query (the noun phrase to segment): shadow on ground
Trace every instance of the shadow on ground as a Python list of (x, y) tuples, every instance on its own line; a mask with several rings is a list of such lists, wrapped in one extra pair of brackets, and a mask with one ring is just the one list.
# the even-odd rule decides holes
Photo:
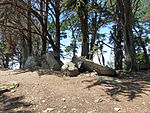
[(47, 69), (40, 69), (32, 71), (27, 69), (19, 69), (14, 71), (16, 72), (12, 74), (15, 75), (20, 74), (28, 72), (32, 72), (36, 71), (39, 76), (48, 75), (54, 75), (59, 76), (63, 76), (63, 73), (60, 71), (55, 71)]
[(51, 75), (62, 76), (64, 74), (60, 71), (55, 71), (47, 69), (39, 69), (37, 72), (39, 76), (46, 75)]
[(122, 95), (127, 97), (128, 99), (128, 101), (130, 101), (136, 98), (137, 97), (142, 97), (142, 94), (149, 95), (150, 93), (150, 73), (138, 72), (140, 73), (129, 73), (125, 75), (118, 77), (120, 79), (124, 81), (125, 82), (117, 83), (108, 83), (96, 81), (93, 84), (93, 81), (88, 81), (91, 82), (92, 82), (92, 84), (87, 86), (86, 88), (91, 88), (98, 85), (103, 85), (101, 84), (105, 85), (106, 89), (105, 92), (111, 97), (117, 101), (121, 101), (117, 98), (117, 95)]
[(24, 96), (12, 97), (8, 96), (5, 94), (3, 93), (5, 92), (1, 92), (0, 97), (0, 112), (7, 113), (5, 112), (12, 113), (31, 113), (31, 111), (25, 110), (27, 108), (31, 106), (33, 104), (23, 102)]

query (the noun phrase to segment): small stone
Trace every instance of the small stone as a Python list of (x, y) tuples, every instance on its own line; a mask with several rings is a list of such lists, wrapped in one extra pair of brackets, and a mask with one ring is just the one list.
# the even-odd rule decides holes
[(5, 105), (8, 106), (12, 103), (9, 102), (6, 102)]
[(13, 89), (9, 92), (13, 93), (16, 92), (16, 91), (17, 90)]
[(73, 113), (74, 112), (75, 112), (79, 111), (75, 108), (72, 108)]
[(116, 111), (120, 111), (120, 108), (115, 107), (114, 110)]
[(36, 105), (36, 108), (40, 107), (38, 106), (40, 105)]
[(43, 110), (43, 113), (47, 113), (54, 110), (54, 108), (48, 108), (45, 110)]
[(45, 103), (45, 100), (42, 100), (43, 103)]
[(92, 71), (91, 76), (96, 76), (97, 74), (97, 72), (93, 72)]
[(64, 106), (63, 109), (66, 109), (68, 107)]
[(67, 100), (64, 98), (60, 99), (64, 102)]
[(100, 99), (97, 99), (93, 102), (98, 103), (103, 101), (105, 100), (103, 100), (99, 98)]
[(145, 105), (145, 102), (142, 102), (143, 105)]
[(90, 77), (90, 74), (86, 74), (87, 77)]
[(87, 101), (86, 101), (87, 104), (91, 103)]
[(79, 103), (80, 106), (82, 106), (82, 103)]

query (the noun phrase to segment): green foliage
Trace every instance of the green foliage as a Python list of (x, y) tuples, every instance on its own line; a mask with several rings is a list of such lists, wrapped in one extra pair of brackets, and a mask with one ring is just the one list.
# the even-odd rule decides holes
[(145, 57), (144, 52), (141, 52), (137, 54), (137, 63), (145, 63), (146, 61)]
[(2, 56), (6, 54), (11, 54), (11, 53), (8, 48), (9, 48), (9, 44), (5, 41), (0, 40), (0, 56)]
[(65, 19), (62, 21), (61, 26), (61, 30), (73, 30), (73, 29), (77, 30), (81, 29), (79, 28), (80, 24), (80, 21), (76, 13), (70, 11), (66, 11), (66, 14), (64, 14)]
[(138, 12), (137, 12), (140, 18), (144, 20), (146, 20), (150, 18), (150, 1), (148, 0), (141, 0), (140, 5), (139, 3), (139, 8)]
[(82, 11), (84, 9), (85, 5), (84, 1), (82, 0), (65, 0), (61, 3), (64, 4), (61, 6), (63, 6), (61, 10), (63, 11), (66, 10), (70, 9), (74, 10), (75, 9), (77, 11)]
[(82, 36), (80, 36), (74, 39), (77, 40), (75, 41), (82, 42)]
[(96, 45), (94, 45), (93, 50), (90, 51), (89, 54), (93, 54), (98, 51), (98, 46)]
[(74, 47), (72, 43), (70, 45), (65, 48), (65, 52), (71, 52), (73, 48)]

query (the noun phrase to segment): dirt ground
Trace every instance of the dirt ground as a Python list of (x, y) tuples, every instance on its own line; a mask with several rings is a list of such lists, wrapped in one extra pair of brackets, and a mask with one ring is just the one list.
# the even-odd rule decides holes
[(19, 83), (19, 87), (17, 87), (15, 91), (11, 91), (0, 94), (0, 113), (150, 113), (150, 71), (145, 72), (133, 73), (125, 73), (127, 74), (122, 73), (119, 78), (126, 81), (125, 83), (111, 84), (99, 83), (95, 80), (96, 76), (92, 74), (88, 73), (81, 74), (76, 77), (63, 77), (58, 75), (61, 73), (55, 73), (45, 70), (41, 70), (32, 72), (21, 70), (0, 70), (0, 84), (9, 83), (7, 82), (15, 81)]

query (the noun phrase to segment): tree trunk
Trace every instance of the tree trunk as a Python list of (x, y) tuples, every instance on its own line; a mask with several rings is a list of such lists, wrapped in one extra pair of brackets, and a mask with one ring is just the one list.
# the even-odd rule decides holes
[(76, 55), (76, 49), (77, 47), (76, 40), (73, 40), (73, 57), (77, 56)]
[(55, 11), (56, 17), (55, 15), (56, 19), (56, 43), (57, 49), (56, 47), (54, 54), (55, 52), (55, 57), (58, 62), (60, 63), (60, 4), (59, 6), (60, 1), (58, 0), (56, 0), (55, 3), (56, 4), (55, 7)]
[[(122, 64), (123, 54), (121, 42), (116, 43), (115, 41), (114, 43), (114, 47), (115, 61), (115, 69), (117, 70), (121, 70), (122, 68)], [(118, 36), (122, 34), (118, 34), (117, 38), (121, 37), (120, 36)], [(118, 32), (119, 32), (119, 31), (118, 30)]]
[(87, 8), (88, 0), (84, 0), (85, 6), (84, 5), (84, 10), (83, 11), (79, 11), (78, 13), (81, 23), (82, 38), (82, 45), (81, 52), (81, 56), (85, 56), (88, 60), (89, 58), (89, 53), (88, 55), (89, 51), (89, 43), (88, 28), (88, 12)]
[(132, 35), (133, 35), (130, 31), (129, 33), (129, 29), (131, 29), (126, 26), (124, 29), (124, 33), (125, 37), (124, 36), (125, 44), (125, 48), (126, 60), (125, 58), (126, 62), (126, 67), (127, 65), (126, 70), (136, 71), (137, 70), (136, 59), (136, 55), (134, 45), (134, 40)]
[[(96, 24), (97, 18), (97, 13), (98, 12), (94, 11), (92, 13), (92, 38), (90, 44), (90, 51), (96, 51), (93, 49), (95, 42), (97, 32), (97, 28)], [(93, 58), (94, 53), (93, 52), (89, 55), (89, 59), (92, 60)], [(94, 0), (92, 0), (92, 5), (94, 6), (96, 1)]]
[[(39, 16), (39, 13), (33, 10), (32, 11), (32, 12), (36, 18), (40, 21), (41, 26), (44, 28), (45, 32), (46, 39), (52, 47), (53, 51), (58, 55), (58, 58), (56, 59), (60, 59), (60, 56), (58, 54), (60, 53), (58, 53), (60, 48), (57, 47), (52, 38), (52, 37), (49, 33), (46, 27), (45, 26), (44, 22), (43, 24), (43, 19), (42, 18), (40, 14)], [(52, 2), (53, 1), (47, 0), (48, 2)], [(55, 4), (51, 4), (52, 6)], [(57, 1), (58, 1), (59, 0), (57, 0)], [(59, 6), (59, 8), (60, 8), (60, 7)], [(59, 13), (60, 13), (60, 12), (59, 11)]]
[[(117, 23), (114, 34), (116, 36), (113, 38), (117, 38), (113, 41), (115, 41), (114, 46), (115, 50), (114, 48), (115, 60), (115, 68), (116, 70), (120, 70), (123, 69), (122, 64), (123, 56), (123, 52), (121, 43), (123, 42), (123, 38), (121, 26), (119, 23)], [(122, 22), (119, 10), (118, 4), (116, 2), (116, 15), (117, 17), (119, 22)]]
[[(47, 23), (45, 23), (43, 22), (48, 20), (46, 20), (47, 18), (48, 17), (43, 18), (43, 13), (44, 13), (43, 10), (44, 6), (43, 8), (43, 2), (45, 1), (41, 0), (40, 3), (40, 14), (42, 19), (41, 30), (41, 34), (42, 44), (42, 48), (41, 55), (47, 54), (46, 53), (46, 37), (45, 33), (46, 35), (45, 31), (47, 28)], [(48, 10), (47, 9), (48, 5), (47, 7), (48, 2), (46, 2), (46, 10)], [(46, 12), (45, 14), (44, 17), (46, 14), (47, 17), (47, 14), (46, 13), (49, 13), (47, 11)], [(43, 26), (44, 25), (46, 26)]]
[(4, 58), (3, 63), (4, 68), (8, 68), (9, 66), (9, 54), (5, 54)]
[(132, 29), (133, 17), (132, 13), (131, 2), (130, 0), (126, 0), (125, 4), (126, 8), (124, 15), (125, 15), (124, 20), (124, 28), (123, 26), (124, 34), (125, 48), (126, 60), (127, 69), (126, 67), (127, 70), (135, 71), (137, 70), (136, 59), (135, 44), (133, 33)]
[(125, 50), (125, 54), (126, 58), (125, 56), (126, 66), (126, 70), (135, 71), (137, 70), (136, 59), (135, 45), (133, 33), (132, 29), (133, 19), (134, 19), (132, 13), (132, 1), (130, 0), (126, 0), (122, 1), (118, 0), (117, 1), (119, 7), (119, 11), (120, 10), (123, 22), (122, 21), (123, 27), (124, 42)]
[[(83, 39), (82, 39), (82, 51), (81, 51), (81, 56), (86, 56), (86, 58), (89, 58), (89, 54), (88, 54), (89, 53), (89, 38), (88, 38), (88, 30), (87, 27), (88, 25), (86, 24), (87, 23), (86, 20), (83, 19), (82, 21), (81, 21), (82, 23), (81, 23), (81, 26), (82, 28), (81, 29), (82, 29), (82, 36), (83, 36)], [(85, 23), (85, 24), (84, 24)]]
[(31, 29), (31, 0), (28, 0), (28, 55), (31, 56), (32, 56), (32, 42)]
[[(95, 16), (95, 18), (92, 18), (92, 28), (93, 28), (93, 31), (92, 31), (92, 39), (91, 39), (91, 43), (90, 43), (90, 51), (94, 51), (93, 47), (94, 47), (94, 44), (95, 44), (96, 34), (97, 33), (97, 29), (96, 29), (96, 16)], [(92, 54), (89, 55), (89, 58), (91, 60), (93, 59), (93, 55), (95, 54), (92, 52)], [(95, 14), (96, 15), (96, 14)]]
[(22, 62), (21, 60), (22, 64), (22, 68), (24, 68), (25, 63), (28, 57), (28, 49), (25, 47), (28, 46), (26, 43), (25, 37), (23, 36), (21, 37), (23, 37), (21, 41), (22, 49)]
[(72, 31), (72, 33), (73, 43), (72, 41), (73, 45), (73, 59), (76, 55), (76, 54), (77, 50), (76, 52), (77, 44), (76, 39), (74, 31), (76, 31), (72, 28), (71, 27)]
[(46, 11), (44, 17), (44, 21), (45, 27), (43, 31), (44, 31), (44, 36), (43, 45), (43, 50), (44, 52), (42, 53), (46, 54), (47, 43), (46, 32), (45, 31), (47, 31), (47, 26), (48, 22), (47, 24), (48, 18), (48, 9), (49, 5), (48, 7), (49, 3), (48, 0), (46, 0)]
[(22, 66), (22, 56), (21, 52), (19, 58), (18, 56), (19, 62), (19, 67), (21, 70)]

